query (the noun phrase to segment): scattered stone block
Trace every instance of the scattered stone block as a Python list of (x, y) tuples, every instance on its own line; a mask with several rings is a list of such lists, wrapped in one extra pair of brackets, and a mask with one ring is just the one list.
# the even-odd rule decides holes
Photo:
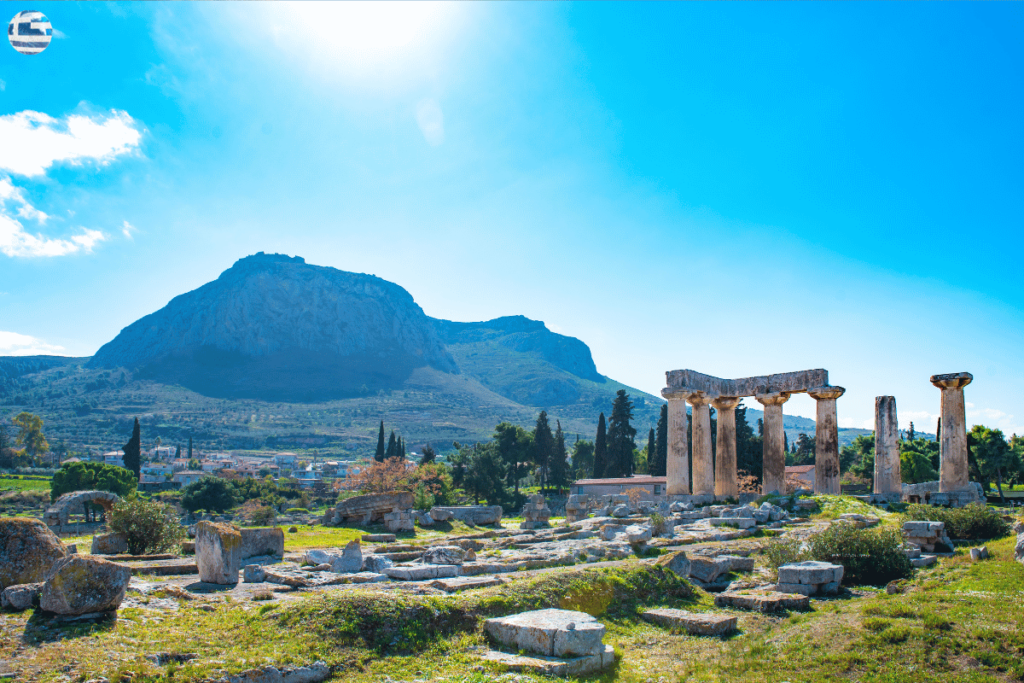
[(389, 513), (394, 510), (411, 510), (414, 503), (413, 494), (409, 492), (390, 492), (392, 493), (372, 494), (357, 496), (339, 502), (336, 508), (327, 510), (321, 522), (325, 525), (335, 525), (345, 522), (352, 522), (364, 524), (379, 522)]
[(394, 534), (364, 534), (361, 539), (364, 543), (395, 543), (397, 539)]
[(549, 521), (551, 516), (551, 512), (547, 505), (545, 498), (540, 494), (533, 494), (528, 499), (522, 510), (522, 516), (524, 520), (520, 525), (520, 529), (529, 529), (544, 528), (550, 526)]
[(388, 577), (398, 580), (425, 580), (430, 579), (455, 577), (460, 575), (460, 567), (456, 565), (436, 565), (422, 564), (418, 565), (395, 566), (385, 569), (384, 572)]
[(690, 574), (691, 563), (684, 550), (664, 555), (658, 558), (656, 562), (657, 565), (665, 566), (675, 573), (678, 577), (687, 578)]
[(202, 582), (224, 585), (238, 584), (241, 561), (241, 534), (238, 529), (226, 524), (202, 521), (197, 524), (196, 547), (196, 557), (200, 578)]
[(423, 562), (427, 564), (446, 565), (462, 565), (465, 561), (466, 551), (460, 547), (454, 546), (436, 546), (426, 550), (423, 555)]
[(243, 528), (240, 530), (241, 536), (241, 559), (264, 556), (273, 556), (284, 557), (284, 531), (279, 528)]
[(384, 524), (387, 529), (392, 533), (404, 531), (415, 531), (415, 526), (414, 522), (410, 509), (400, 509), (396, 508), (383, 516)]
[(632, 545), (643, 543), (651, 540), (653, 536), (653, 528), (649, 525), (629, 525), (624, 529), (628, 542)]
[(944, 522), (918, 521), (906, 521), (903, 526), (903, 535), (907, 541), (916, 545), (926, 552), (948, 552), (952, 551), (953, 546), (945, 531)]
[(615, 507), (611, 512), (611, 516), (618, 518), (624, 518), (630, 516), (630, 508), (626, 505), (622, 504)]
[(601, 643), (606, 628), (589, 614), (575, 611), (554, 609), (532, 611), (510, 616), (485, 620), (484, 629), (495, 640), (505, 646), (537, 654), (556, 657), (573, 657), (600, 654), (603, 648)]
[(482, 660), (498, 664), (505, 669), (516, 672), (531, 672), (547, 676), (564, 678), (582, 676), (610, 667), (614, 662), (614, 651), (611, 645), (603, 646), (602, 652), (585, 656), (569, 658), (559, 658), (536, 655), (530, 656), (494, 651), (487, 651), (479, 655)]
[(468, 589), (494, 586), (503, 584), (503, 580), (490, 576), (467, 576), (462, 577), (439, 579), (428, 584), (431, 587), (450, 593)]
[(714, 636), (726, 635), (736, 630), (738, 618), (734, 616), (702, 613), (693, 613), (676, 609), (654, 609), (643, 612), (642, 617), (646, 620), (674, 630), (683, 630), (691, 635)]
[(378, 555), (363, 555), (363, 561), (362, 570), (382, 574), (390, 567), (394, 566), (394, 562), (390, 558)]
[(117, 609), (123, 600), (131, 578), (131, 570), (127, 567), (101, 558), (73, 555), (58, 561), (53, 567), (51, 574), (42, 587), (40, 598), (40, 609), (62, 615), (81, 615), (113, 611)]
[(785, 583), (797, 583), (807, 585), (816, 585), (836, 581), (841, 581), (844, 571), (844, 566), (812, 560), (784, 565), (780, 566), (778, 571), (779, 581)]
[(68, 555), (67, 548), (53, 532), (38, 519), (20, 518), (0, 518), (0, 589), (13, 585), (44, 582), (54, 564)]
[(843, 513), (837, 519), (849, 522), (854, 524), (856, 528), (865, 528), (875, 526), (881, 521), (877, 516), (869, 515), (865, 515), (854, 513)]
[(970, 548), (970, 556), (973, 561), (978, 561), (989, 558), (989, 553), (987, 547), (982, 547)]
[(715, 596), (715, 605), (719, 607), (730, 607), (767, 613), (781, 612), (794, 609), (799, 610), (809, 609), (809, 600), (808, 596), (770, 591), (726, 591)]
[(736, 555), (720, 555), (719, 558), (728, 560), (730, 564), (730, 571), (737, 572), (749, 572), (753, 571), (755, 562), (753, 557), (744, 557)]
[(128, 552), (128, 545), (126, 535), (119, 533), (107, 533), (93, 536), (90, 551), (92, 555), (114, 555)]
[(435, 506), (430, 511), (430, 517), (437, 522), (442, 522), (454, 519), (467, 523), (477, 525), (494, 525), (500, 523), (503, 513), (501, 506)]
[(751, 517), (720, 517), (707, 519), (712, 526), (718, 527), (723, 526), (744, 529), (752, 528), (756, 526), (756, 520)]
[(728, 559), (702, 556), (694, 556), (690, 558), (690, 567), (689, 576), (707, 584), (712, 583), (721, 576), (731, 571), (731, 563)]
[(39, 599), (44, 582), (38, 582), (36, 583), (20, 584), (7, 587), (0, 594), (0, 607), (18, 611), (22, 611), (38, 604)]
[(910, 559), (912, 564), (915, 568), (925, 568), (934, 565), (937, 561), (937, 556), (933, 555), (921, 555), (920, 557)]

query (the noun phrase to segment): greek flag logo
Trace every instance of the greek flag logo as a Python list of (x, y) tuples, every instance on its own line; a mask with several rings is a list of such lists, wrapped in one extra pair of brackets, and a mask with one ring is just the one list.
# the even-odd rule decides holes
[(20, 53), (28, 55), (37, 54), (43, 51), (49, 44), (52, 38), (52, 27), (46, 16), (37, 11), (21, 11), (10, 21), (8, 29), (8, 37), (12, 47)]

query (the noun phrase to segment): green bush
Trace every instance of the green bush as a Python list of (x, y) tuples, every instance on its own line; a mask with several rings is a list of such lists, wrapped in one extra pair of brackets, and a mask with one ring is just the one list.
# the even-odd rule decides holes
[(234, 489), (230, 482), (210, 475), (192, 483), (183, 489), (181, 501), (182, 506), (191, 513), (201, 509), (206, 511), (223, 512), (231, 508), (239, 502)]
[(309, 512), (309, 510), (305, 508), (299, 507), (295, 507), (286, 509), (286, 513), (291, 514), (295, 514), (299, 513), (304, 514)]
[(808, 554), (811, 559), (843, 565), (844, 569), (843, 583), (856, 585), (860, 584), (881, 585), (897, 579), (909, 577), (913, 572), (913, 565), (904, 550), (902, 532), (894, 527), (884, 527), (877, 529), (857, 529), (853, 524), (833, 524), (826, 530), (808, 538)]
[(782, 565), (809, 559), (806, 551), (801, 550), (802, 541), (791, 539), (776, 539), (771, 541), (761, 549), (761, 553), (765, 557), (766, 563), (776, 577), (778, 569)]
[(276, 520), (276, 511), (273, 507), (267, 506), (261, 506), (253, 511), (250, 517), (253, 524), (261, 526), (272, 526)]
[(947, 535), (952, 539), (967, 540), (984, 540), (1001, 538), (1009, 534), (1011, 530), (1010, 526), (994, 509), (982, 504), (975, 503), (959, 508), (947, 508), (918, 504), (908, 505), (903, 518), (908, 521), (925, 521), (944, 522)]
[(127, 539), (128, 551), (134, 555), (165, 552), (177, 546), (185, 536), (185, 529), (179, 522), (174, 508), (168, 505), (149, 501), (135, 496), (129, 499), (121, 500), (113, 506), (108, 524), (112, 531), (123, 534)]

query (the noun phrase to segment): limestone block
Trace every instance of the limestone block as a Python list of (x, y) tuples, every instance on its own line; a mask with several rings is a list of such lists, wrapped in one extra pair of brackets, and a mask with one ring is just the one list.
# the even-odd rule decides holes
[(734, 616), (704, 613), (693, 613), (676, 609), (653, 609), (642, 612), (642, 617), (646, 620), (659, 625), (673, 629), (684, 630), (692, 635), (714, 636), (725, 635), (736, 630), (738, 618)]
[(0, 608), (2, 608), (20, 611), (27, 609), (38, 603), (39, 599), (44, 583), (42, 582), (13, 585), (6, 588), (0, 594)]
[(606, 524), (601, 526), (600, 530), (601, 538), (607, 541), (613, 540), (617, 535), (624, 532), (624, 528), (620, 525), (616, 524)]
[(446, 565), (462, 565), (465, 560), (466, 551), (460, 547), (454, 546), (438, 546), (427, 549), (423, 555), (423, 562), (427, 564)]
[(241, 534), (235, 527), (225, 524), (202, 521), (197, 524), (196, 549), (196, 558), (201, 582), (225, 585), (238, 584), (241, 563)]
[(651, 540), (653, 536), (653, 528), (649, 525), (630, 525), (625, 528), (625, 533), (630, 544), (635, 544), (644, 543)]
[(1014, 556), (1015, 560), (1019, 562), (1024, 563), (1024, 530), (1018, 534), (1015, 546), (1015, 552)]
[(923, 555), (919, 557), (911, 559), (911, 563), (916, 568), (923, 568), (931, 566), (937, 562), (937, 557), (934, 555)]
[(385, 570), (395, 565), (389, 558), (376, 555), (364, 555), (362, 569), (365, 571), (383, 574)]
[(731, 562), (727, 559), (699, 556), (690, 557), (690, 569), (689, 576), (706, 583), (713, 583), (718, 577), (731, 571)]
[(362, 571), (363, 561), (360, 542), (357, 540), (353, 540), (345, 546), (340, 555), (331, 561), (331, 570), (335, 573), (353, 573)]
[(807, 596), (814, 595), (817, 591), (817, 587), (818, 586), (798, 583), (787, 583), (779, 582), (775, 587), (778, 592), (790, 594), (799, 594)]
[(353, 497), (340, 502), (334, 510), (329, 509), (322, 520), (325, 525), (340, 523), (346, 521), (354, 521), (358, 523), (370, 523), (379, 522), (389, 512), (395, 509), (409, 510), (413, 507), (414, 499), (412, 492), (394, 492), (379, 494), (371, 494)]
[(665, 566), (676, 574), (677, 576), (685, 578), (690, 576), (691, 563), (684, 550), (672, 553), (661, 556), (656, 562), (657, 565)]
[(763, 524), (769, 521), (770, 517), (770, 508), (766, 510), (762, 508), (757, 509), (753, 510), (752, 515), (756, 522), (760, 524)]
[(805, 610), (809, 608), (809, 598), (803, 595), (770, 591), (726, 591), (715, 596), (715, 605), (719, 607), (731, 607), (759, 611), (765, 613), (779, 612), (794, 609), (800, 609)]
[(361, 538), (362, 542), (369, 543), (393, 543), (397, 540), (395, 534), (364, 534)]
[(131, 578), (131, 571), (128, 567), (99, 558), (73, 555), (58, 561), (54, 566), (50, 576), (43, 585), (40, 597), (40, 609), (62, 615), (79, 615), (117, 610), (123, 600)]
[(497, 524), (502, 520), (503, 510), (499, 504), (494, 506), (454, 506), (442, 507), (436, 506), (430, 510), (430, 517), (438, 522), (448, 521), (454, 519), (467, 523), (479, 525), (492, 525)]
[(128, 552), (127, 538), (124, 534), (118, 533), (108, 533), (93, 536), (91, 544), (91, 554), (96, 555), (114, 555)]
[(253, 564), (243, 566), (243, 581), (246, 583), (258, 583), (266, 581), (266, 575), (264, 569), (261, 565)]
[(445, 522), (454, 518), (454, 514), (452, 510), (447, 508), (433, 507), (429, 513), (430, 517), (436, 522)]
[(736, 555), (720, 555), (719, 558), (728, 560), (730, 564), (730, 571), (737, 572), (749, 572), (753, 571), (755, 562), (753, 557), (744, 557)]
[(460, 567), (456, 565), (432, 565), (424, 564), (422, 565), (417, 565), (395, 566), (390, 568), (386, 568), (384, 572), (388, 577), (399, 580), (422, 580), (438, 578), (456, 577), (460, 575)]
[(788, 583), (810, 585), (817, 585), (835, 581), (841, 582), (844, 570), (843, 566), (819, 561), (806, 561), (779, 566), (778, 571), (779, 583)]
[(838, 593), (840, 589), (841, 582), (835, 581), (824, 584), (821, 584), (818, 588), (819, 594), (828, 595), (834, 595)]
[(384, 524), (388, 531), (393, 533), (403, 531), (415, 531), (415, 525), (411, 513), (408, 509), (404, 510), (396, 509), (383, 515)]
[(513, 654), (499, 651), (489, 650), (477, 655), (483, 661), (499, 664), (503, 670), (518, 672), (528, 672), (546, 676), (563, 678), (584, 676), (612, 666), (614, 662), (614, 651), (611, 645), (603, 646), (603, 651), (595, 654), (568, 658), (559, 658), (537, 655)]
[(603, 651), (602, 640), (606, 628), (589, 614), (566, 610), (546, 609), (486, 620), (484, 626), (487, 633), (504, 646), (537, 654), (558, 657), (585, 656)]
[(630, 516), (630, 510), (628, 506), (623, 504), (620, 504), (614, 508), (611, 512), (611, 516), (618, 518), (622, 518)]
[(282, 529), (276, 528), (244, 528), (240, 529), (241, 537), (241, 559), (263, 556), (273, 556), (284, 557), (284, 533)]
[(26, 518), (0, 518), (0, 589), (13, 585), (45, 581), (52, 566), (58, 561), (68, 555), (67, 548), (53, 532), (39, 520)]
[(431, 516), (426, 512), (414, 510), (412, 513), (414, 519), (414, 523), (418, 523), (422, 527), (430, 527), (434, 526), (435, 522)]
[(752, 518), (742, 517), (732, 517), (728, 518), (721, 517), (717, 518), (711, 518), (707, 521), (714, 527), (724, 526), (741, 529), (753, 528), (756, 524), (756, 520)]

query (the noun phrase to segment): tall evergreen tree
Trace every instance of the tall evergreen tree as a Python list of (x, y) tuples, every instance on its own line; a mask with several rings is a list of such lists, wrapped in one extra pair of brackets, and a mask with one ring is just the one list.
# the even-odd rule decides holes
[(657, 448), (654, 428), (650, 428), (649, 431), (648, 440), (646, 448), (647, 468), (647, 473), (653, 475), (651, 471), (652, 463), (657, 459)]
[(191, 435), (189, 438), (187, 455), (190, 462), (193, 458), (193, 440)]
[(600, 413), (596, 438), (594, 444), (594, 467), (593, 478), (605, 478), (611, 476), (607, 474), (608, 466), (608, 457), (607, 446), (606, 423), (604, 413)]
[(176, 448), (175, 459), (180, 459), (182, 451), (181, 446), (179, 443)]
[(548, 421), (546, 411), (542, 410), (537, 419), (533, 436), (533, 460), (540, 472), (542, 491), (548, 483), (549, 468), (554, 452), (554, 439)]
[(374, 458), (378, 462), (384, 462), (386, 451), (384, 425), (383, 420), (381, 420), (379, 428), (378, 441)]
[(652, 476), (666, 476), (667, 472), (668, 428), (668, 408), (667, 404), (662, 404), (657, 425), (655, 454), (653, 460), (649, 460), (649, 471)]
[(398, 457), (405, 459), (407, 458), (407, 454), (406, 445), (403, 438), (399, 436), (398, 447)]
[(742, 403), (735, 409), (736, 431), (737, 468), (756, 478), (757, 480), (761, 480), (763, 472), (762, 436), (754, 436), (754, 431), (746, 419), (747, 408)]
[(122, 447), (124, 457), (123, 457), (125, 468), (133, 472), (137, 481), (140, 477), (141, 465), (141, 433), (139, 419), (135, 418), (132, 436), (126, 445)]
[(428, 442), (423, 449), (420, 465), (424, 465), (429, 464), (435, 462), (436, 458), (436, 452)]
[(525, 474), (525, 465), (530, 461), (532, 454), (533, 435), (520, 426), (507, 422), (502, 422), (495, 427), (495, 433), (493, 438), (497, 446), (498, 453), (508, 467), (507, 474), (507, 485), (514, 489), (515, 500), (518, 500), (519, 492), (519, 481)]
[(608, 423), (608, 467), (613, 472), (612, 477), (630, 477), (634, 472), (633, 453), (635, 446), (635, 440), (636, 430), (631, 424), (633, 406), (625, 390), (620, 389), (617, 393), (613, 405), (612, 413)]
[(385, 453), (385, 458), (388, 459), (397, 456), (397, 448), (398, 446), (396, 436), (394, 430), (391, 430), (389, 438), (387, 447)]
[(562, 488), (569, 485), (569, 475), (565, 437), (560, 424), (560, 421), (556, 421), (556, 429), (554, 441), (554, 446), (549, 468), (550, 472), (550, 483), (555, 487), (556, 492), (560, 492)]

